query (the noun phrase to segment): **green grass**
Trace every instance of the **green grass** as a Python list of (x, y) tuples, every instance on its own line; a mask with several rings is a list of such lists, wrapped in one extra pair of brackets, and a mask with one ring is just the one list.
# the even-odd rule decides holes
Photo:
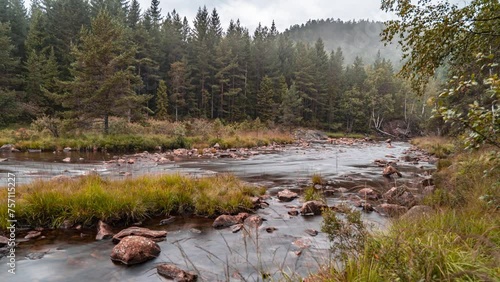
[[(500, 281), (500, 158), (498, 153), (483, 150), (476, 152), (468, 152), (454, 155), (449, 158), (451, 165), (443, 166), (435, 176), (437, 190), (423, 201), (433, 207), (437, 212), (425, 217), (395, 220), (388, 231), (371, 235), (364, 243), (365, 247), (358, 255), (351, 256), (337, 265), (329, 268), (311, 277), (311, 281)], [(427, 143), (428, 148), (435, 148), (431, 143)]]
[[(262, 189), (248, 186), (231, 175), (221, 175), (213, 177), (199, 178), (192, 178), (180, 175), (146, 176), (132, 179), (113, 181), (103, 179), (95, 175), (90, 175), (75, 180), (63, 181), (37, 181), (33, 183), (16, 187), (16, 219), (21, 223), (32, 226), (57, 227), (65, 220), (86, 225), (92, 225), (99, 219), (111, 222), (122, 222), (131, 223), (155, 215), (182, 214), (186, 213), (203, 216), (214, 216), (224, 213), (235, 213), (253, 208), (249, 196), (263, 193)], [(0, 216), (1, 228), (6, 228), (7, 218), (7, 189), (1, 189)]]

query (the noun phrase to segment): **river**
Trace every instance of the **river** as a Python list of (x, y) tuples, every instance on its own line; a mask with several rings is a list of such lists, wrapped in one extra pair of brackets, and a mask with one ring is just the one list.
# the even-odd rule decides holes
[[(159, 257), (141, 265), (126, 267), (112, 263), (109, 256), (114, 245), (109, 241), (94, 241), (96, 230), (43, 230), (44, 238), (19, 243), (17, 251), (16, 274), (8, 277), (9, 281), (163, 281), (156, 273), (155, 265), (164, 262), (169, 262), (198, 273), (201, 281), (263, 281), (259, 272), (267, 272), (272, 280), (279, 280), (288, 275), (306, 276), (316, 271), (320, 265), (326, 262), (329, 256), (330, 243), (323, 232), (313, 237), (303, 231), (308, 228), (320, 230), (322, 216), (289, 216), (285, 204), (299, 205), (301, 200), (297, 199), (290, 203), (281, 203), (274, 197), (278, 191), (286, 188), (298, 191), (309, 182), (313, 174), (318, 174), (332, 187), (343, 187), (348, 188), (361, 185), (371, 186), (383, 191), (394, 185), (394, 181), (414, 185), (415, 175), (435, 167), (426, 163), (415, 165), (399, 161), (398, 169), (404, 174), (403, 178), (389, 181), (381, 175), (381, 168), (373, 164), (374, 159), (397, 159), (411, 145), (403, 142), (394, 142), (394, 148), (387, 148), (385, 143), (360, 143), (352, 146), (312, 143), (310, 147), (288, 146), (280, 150), (264, 150), (248, 159), (238, 160), (228, 158), (220, 159), (200, 159), (196, 158), (162, 164), (147, 161), (119, 166), (105, 162), (114, 158), (110, 154), (83, 154), (75, 152), (59, 153), (11, 153), (0, 156), (9, 160), (0, 163), (0, 179), (6, 179), (6, 173), (15, 173), (20, 183), (27, 183), (39, 178), (48, 178), (62, 174), (74, 176), (94, 171), (111, 178), (122, 178), (124, 172), (133, 176), (144, 174), (173, 173), (182, 173), (194, 176), (229, 172), (246, 181), (268, 188), (270, 207), (256, 211), (261, 216), (266, 219), (258, 231), (251, 230), (232, 233), (230, 229), (216, 230), (211, 227), (213, 219), (201, 218), (179, 218), (170, 225), (158, 226), (159, 219), (151, 219), (143, 224), (149, 228), (168, 231), (167, 240), (159, 243), (162, 251)], [(364, 220), (376, 229), (384, 229), (389, 219), (374, 213), (363, 214)], [(4, 278), (8, 276), (7, 257), (0, 259), (0, 272)], [(343, 200), (338, 197), (327, 198), (329, 204), (335, 204)], [(266, 227), (278, 228), (272, 233), (265, 232)], [(66, 156), (74, 160), (70, 163), (61, 162)], [(38, 256), (44, 256), (40, 259), (29, 259), (25, 256)]]

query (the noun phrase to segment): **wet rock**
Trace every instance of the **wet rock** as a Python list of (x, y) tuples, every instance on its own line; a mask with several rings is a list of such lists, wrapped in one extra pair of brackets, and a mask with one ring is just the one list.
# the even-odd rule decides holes
[(197, 281), (198, 276), (194, 273), (183, 270), (176, 266), (172, 264), (162, 264), (157, 266), (157, 271), (160, 275), (165, 277), (165, 278), (173, 280), (177, 282), (192, 282)]
[(263, 224), (263, 218), (257, 215), (251, 215), (244, 220), (244, 224), (250, 227), (256, 228)]
[(152, 240), (141, 236), (127, 236), (120, 241), (113, 249), (111, 255), (111, 260), (117, 262), (129, 265), (141, 263), (156, 258), (160, 254), (161, 250), (159, 245)]
[(256, 209), (257, 209), (261, 207), (261, 201), (260, 197), (251, 197), (250, 199), (255, 210)]
[(408, 207), (412, 207), (416, 203), (416, 199), (414, 195), (404, 186), (401, 186), (397, 187), (393, 187), (385, 193), (383, 195), (383, 199), (384, 199), (390, 204), (394, 204)]
[(427, 176), (421, 181), (423, 182), (421, 182), (424, 187), (429, 186), (433, 186), (434, 184), (434, 180), (432, 176)]
[(378, 213), (388, 216), (393, 217), (401, 215), (407, 212), (409, 210), (406, 207), (394, 204), (390, 204), (384, 203), (380, 205), (379, 205), (374, 208)]
[(68, 152), (72, 151), (72, 148), (68, 147), (65, 147), (63, 150), (63, 152)]
[(232, 226), (231, 225), (231, 229), (232, 233), (236, 233), (240, 231), (243, 227), (245, 225), (241, 224), (236, 224)]
[(227, 228), (236, 224), (243, 223), (243, 221), (250, 215), (247, 213), (239, 213), (239, 214), (235, 216), (231, 215), (222, 215), (216, 218), (212, 226), (217, 229)]
[(318, 235), (318, 231), (313, 229), (306, 229), (305, 232), (306, 233), (311, 236), (313, 236), (313, 237)]
[(175, 221), (176, 219), (176, 218), (172, 216), (170, 217), (169, 217), (165, 219), (160, 220), (159, 226), (160, 225), (166, 225), (171, 223)]
[(364, 188), (358, 191), (359, 198), (360, 196), (361, 198), (362, 199), (372, 200), (376, 200), (380, 199), (380, 193), (372, 188)]
[(111, 227), (107, 224), (100, 220), (99, 221), (97, 227), (98, 232), (97, 230), (96, 240), (100, 240), (112, 238), (114, 234), (111, 230)]
[(400, 177), (402, 177), (402, 175), (397, 169), (390, 165), (386, 165), (386, 166), (383, 171), (383, 173), (382, 173), (384, 177), (391, 177), (391, 175), (396, 174)]
[(38, 237), (41, 236), (41, 232), (39, 231), (29, 231), (27, 235), (23, 238), (28, 239), (33, 239)]
[(130, 227), (121, 231), (115, 235), (113, 237), (113, 243), (116, 243), (115, 244), (119, 242), (123, 239), (129, 236), (139, 236), (143, 237), (148, 238), (154, 241), (161, 241), (165, 240), (167, 235), (167, 231), (154, 231), (146, 228), (138, 227), (133, 226), (135, 227)]
[(308, 201), (303, 204), (301, 209), (300, 212), (303, 215), (310, 214), (319, 215), (321, 214), (323, 209), (328, 207), (327, 206), (327, 205), (320, 201)]
[(47, 252), (33, 252), (35, 253), (30, 253), (26, 255), (26, 258), (30, 260), (35, 260), (42, 259)]
[(272, 233), (278, 229), (274, 227), (268, 227), (265, 229), (267, 233)]
[(71, 161), (71, 158), (69, 157), (65, 158), (61, 161), (68, 163)]
[(402, 218), (416, 218), (421, 216), (430, 215), (432, 212), (433, 214), (433, 209), (429, 206), (421, 205), (418, 205), (414, 206), (403, 215)]
[(130, 159), (126, 162), (129, 164), (134, 164), (135, 162), (135, 160), (134, 159)]
[(203, 232), (199, 229), (195, 228), (191, 228), (189, 231), (194, 234), (200, 234)]
[(0, 248), (6, 246), (8, 244), (9, 240), (8, 238), (4, 236), (0, 236)]
[(4, 162), (8, 161), (8, 158), (0, 158), (0, 162)]
[(277, 195), (279, 200), (283, 202), (289, 202), (298, 197), (298, 194), (287, 189), (284, 190), (279, 192), (278, 193)]
[(215, 143), (213, 146), (213, 148), (217, 149), (221, 148), (220, 147), (219, 143)]
[(5, 152), (14, 152), (12, 151), (16, 150), (13, 144), (5, 144), (0, 147), (0, 151)]
[(291, 209), (293, 210), (288, 211), (288, 215), (293, 216), (297, 216), (299, 215), (299, 211), (295, 209)]

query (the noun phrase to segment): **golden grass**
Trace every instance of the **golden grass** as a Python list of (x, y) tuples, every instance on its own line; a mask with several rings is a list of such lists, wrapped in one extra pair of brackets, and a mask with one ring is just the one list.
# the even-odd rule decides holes
[[(263, 190), (245, 184), (232, 175), (220, 175), (212, 177), (193, 178), (176, 174), (175, 175), (147, 176), (124, 180), (106, 180), (96, 175), (92, 175), (73, 180), (63, 181), (39, 181), (17, 187), (16, 194), (16, 210), (17, 220), (35, 227), (40, 226), (58, 227), (64, 220), (69, 220), (75, 223), (90, 225), (100, 219), (110, 222), (133, 222), (155, 215), (161, 215), (191, 213), (195, 215), (212, 216), (224, 213), (234, 213), (252, 208), (252, 204), (249, 196), (263, 193)], [(2, 228), (6, 228), (7, 204), (7, 189), (2, 189), (0, 193), (0, 219)]]

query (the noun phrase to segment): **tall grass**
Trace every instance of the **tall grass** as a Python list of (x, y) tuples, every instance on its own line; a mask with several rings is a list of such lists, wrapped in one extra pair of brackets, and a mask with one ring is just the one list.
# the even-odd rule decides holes
[[(312, 277), (310, 281), (500, 281), (500, 158), (498, 153), (484, 150), (476, 152), (460, 153), (450, 158), (452, 165), (443, 168), (435, 175), (437, 191), (423, 201), (437, 210), (434, 214), (418, 217), (404, 218), (394, 221), (388, 232), (371, 235), (365, 242), (365, 246), (358, 256), (351, 256), (344, 261), (342, 266), (331, 267)], [(433, 142), (427, 140), (429, 145)]]
[[(37, 181), (30, 184), (19, 186), (16, 191), (16, 201), (17, 221), (32, 226), (42, 226), (57, 227), (65, 220), (86, 225), (91, 225), (100, 219), (110, 222), (133, 222), (155, 215), (183, 214), (188, 213), (196, 215), (213, 216), (224, 213), (235, 213), (253, 208), (249, 196), (263, 193), (262, 189), (248, 186), (231, 175), (221, 175), (204, 178), (193, 178), (179, 175), (143, 176), (138, 178), (116, 181), (106, 180), (96, 175), (89, 175), (76, 180), (60, 181)], [(7, 217), (6, 204), (7, 195), (6, 190), (2, 188), (0, 205), (1, 209), (0, 220), (2, 228), (6, 228)]]

